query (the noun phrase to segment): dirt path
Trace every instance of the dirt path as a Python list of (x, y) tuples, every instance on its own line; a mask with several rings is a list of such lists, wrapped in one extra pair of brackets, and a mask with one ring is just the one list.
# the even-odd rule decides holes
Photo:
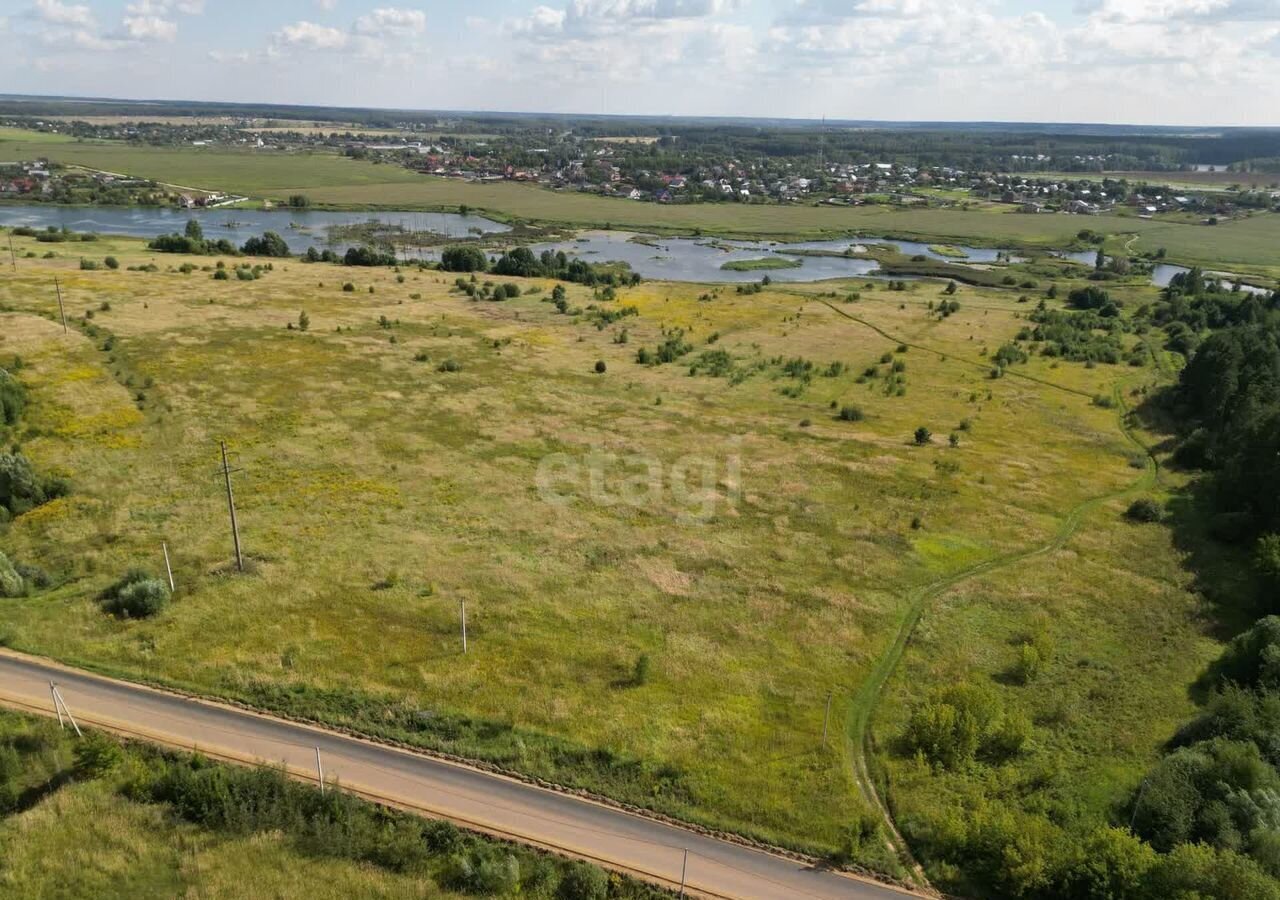
[[(1085, 516), (1103, 504), (1132, 493), (1154, 487), (1159, 479), (1158, 462), (1149, 448), (1138, 439), (1128, 421), (1129, 412), (1122, 395), (1123, 378), (1113, 386), (1113, 397), (1118, 413), (1118, 426), (1125, 438), (1144, 454), (1145, 460), (1144, 472), (1129, 486), (1084, 500), (1068, 511), (1054, 534), (1048, 541), (1032, 547), (987, 559), (947, 576), (915, 587), (905, 595), (907, 609), (891, 644), (877, 662), (855, 696), (846, 721), (846, 756), (865, 799), (879, 811), (891, 835), (890, 844), (922, 886), (928, 886), (927, 878), (897, 828), (887, 804), (876, 788), (868, 761), (872, 753), (870, 722), (888, 682), (901, 660), (911, 636), (931, 601), (962, 582), (1060, 550), (1077, 531)], [(906, 341), (857, 316), (851, 314), (824, 300), (817, 300), (838, 314), (870, 329), (890, 341), (937, 355), (941, 358), (985, 369), (991, 366)], [(1031, 381), (1056, 390), (1091, 399), (1089, 393), (1064, 386), (1033, 376), (1006, 370), (1005, 375)]]

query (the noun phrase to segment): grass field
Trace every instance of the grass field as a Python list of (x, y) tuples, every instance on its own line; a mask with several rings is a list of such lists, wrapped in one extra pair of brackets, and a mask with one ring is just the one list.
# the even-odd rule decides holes
[[(1080, 503), (1128, 489), (1139, 475), (1116, 413), (1090, 399), (1157, 376), (1145, 369), (1033, 361), (994, 381), (986, 357), (1023, 326), (1017, 292), (960, 287), (960, 310), (940, 320), (926, 309), (943, 285), (920, 282), (903, 292), (859, 281), (861, 301), (843, 304), (827, 285), (778, 286), (747, 296), (719, 287), (646, 282), (599, 306), (637, 312), (596, 326), (588, 289), (568, 285), (569, 316), (547, 304), (551, 282), (521, 281), (543, 291), (499, 303), (467, 300), (444, 273), (281, 263), (257, 281), (217, 281), (121, 238), (54, 252), (118, 256), (125, 267), (154, 260), (161, 272), (80, 271), (74, 257), (26, 259), (0, 277), (0, 362), (19, 354), (32, 403), (18, 439), (41, 468), (68, 476), (74, 492), (14, 521), (4, 548), (57, 574), (58, 588), (0, 605), (0, 638), (12, 646), (134, 677), (170, 683), (461, 753), (696, 820), (822, 853), (837, 849), (860, 814), (857, 741), (820, 742), (828, 690), (837, 724), (869, 710), (864, 689), (915, 612), (920, 587), (1052, 540)], [(910, 700), (959, 669), (1002, 665), (1008, 633), (1039, 608), (1052, 615), (1068, 597), (1081, 637), (1061, 636), (1063, 671), (1086, 638), (1127, 699), (1095, 703), (1036, 742), (1069, 741), (1075, 783), (1102, 785), (1088, 798), (1094, 814), (1146, 763), (1190, 706), (1183, 687), (1208, 650), (1177, 572), (1177, 553), (1157, 532), (1117, 526), (1113, 503), (1082, 514), (1078, 543), (963, 588), (978, 603), (926, 607), (922, 627), (943, 649), (915, 641), (873, 724), (887, 735)], [(174, 555), (178, 597), (157, 619), (123, 623), (100, 613), (93, 596), (129, 566), (161, 567), (160, 540)], [(222, 486), (215, 476), (218, 440), (229, 442), (250, 576), (233, 576)], [(695, 349), (676, 364), (639, 366), (634, 357), (676, 327)], [(53, 321), (55, 275), (78, 325), (65, 337)], [(459, 652), (458, 601), (467, 600), (471, 652)], [(863, 863), (895, 869), (879, 845), (858, 848)], [(1109, 609), (1085, 601), (1107, 586), (1126, 586)], [(1154, 291), (1137, 283), (1112, 289), (1136, 304)], [(1142, 615), (1151, 641), (1135, 645), (1127, 628)], [(930, 788), (904, 776), (903, 804)], [(856, 404), (861, 421), (841, 421), (837, 409)], [(935, 434), (925, 447), (911, 439), (921, 425)], [(310, 331), (287, 330), (305, 309)], [(19, 237), (18, 253), (49, 247)]]
[(279, 200), (300, 192), (322, 205), (408, 209), (466, 206), (501, 216), (544, 222), (640, 231), (697, 231), (728, 236), (767, 236), (801, 238), (857, 232), (955, 240), (959, 243), (1061, 247), (1071, 242), (1082, 228), (1119, 235), (1137, 235), (1134, 252), (1165, 248), (1172, 260), (1251, 268), (1261, 274), (1280, 275), (1280, 215), (1261, 214), (1212, 226), (1122, 217), (1019, 214), (1006, 204), (972, 209), (917, 209), (879, 205), (853, 207), (747, 204), (654, 204), (573, 192), (557, 192), (532, 185), (510, 182), (473, 183), (420, 175), (398, 166), (345, 159), (332, 154), (205, 148), (174, 149), (130, 146), (111, 142), (28, 142), (16, 140), (0, 144), (4, 154), (21, 160), (43, 156), (62, 162), (150, 178), (161, 182)]

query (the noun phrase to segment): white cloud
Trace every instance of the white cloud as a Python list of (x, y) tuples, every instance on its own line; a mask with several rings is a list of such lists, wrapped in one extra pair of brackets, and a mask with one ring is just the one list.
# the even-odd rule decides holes
[(139, 41), (172, 41), (177, 35), (177, 26), (175, 22), (153, 15), (125, 16), (122, 24), (124, 36), (128, 39)]
[(337, 4), (337, 0), (314, 0), (316, 6), (321, 9), (327, 11), (333, 10)]
[(36, 0), (35, 6), (31, 11), (33, 16), (44, 22), (56, 25), (89, 27), (93, 25), (94, 20), (92, 10), (86, 5), (77, 5), (65, 4), (57, 0)]
[(426, 18), (422, 10), (388, 7), (375, 9), (370, 13), (356, 19), (352, 29), (356, 34), (380, 37), (419, 34), (425, 30)]
[(283, 28), (272, 36), (272, 45), (276, 47), (294, 47), (315, 50), (329, 50), (340, 49), (346, 46), (348, 38), (346, 33), (338, 29), (306, 21), (299, 21)]

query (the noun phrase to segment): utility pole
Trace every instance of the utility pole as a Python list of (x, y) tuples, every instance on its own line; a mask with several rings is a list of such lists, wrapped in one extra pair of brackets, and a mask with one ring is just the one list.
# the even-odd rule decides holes
[(8, 241), (11, 257), (11, 262), (13, 271), (17, 272), (16, 261), (16, 255), (13, 244), (12, 233), (11, 231), (8, 236)]
[(162, 546), (167, 575), (170, 586), (171, 593), (176, 590), (168, 552), (167, 549), (167, 542), (162, 542)]
[(59, 718), (60, 726), (66, 728), (63, 719), (63, 712), (71, 723), (78, 737), (83, 737), (83, 735), (61, 695), (55, 683), (51, 681), (50, 686), (51, 692)]
[(832, 698), (832, 692), (829, 691), (827, 696), (822, 738), (822, 745), (825, 749), (827, 745), (828, 729)]
[(60, 728), (65, 728), (65, 723), (60, 704), (59, 703), (55, 683), (51, 681), (49, 683), (51, 695), (57, 716), (58, 716)]
[(323, 797), (325, 789), (324, 773), (321, 760), (320, 749), (317, 745), (315, 748), (316, 762), (320, 792)]
[(60, 285), (58, 279), (55, 277), (54, 279), (61, 319), (64, 330), (64, 334), (67, 333), (68, 329), (63, 301), (60, 289)]
[(224, 478), (237, 566), (238, 571), (243, 572), (244, 567), (238, 528), (234, 498), (231, 481), (231, 475), (233, 471), (228, 464), (227, 454), (225, 441), (220, 442), (222, 462), (221, 472)]
[(462, 649), (465, 656), (467, 652), (467, 637), (466, 614), (466, 604), (465, 600), (460, 600), (461, 622)]
[(684, 899), (685, 895), (688, 854), (687, 848), (686, 847), (683, 852), (683, 857), (680, 890), (679, 897)]

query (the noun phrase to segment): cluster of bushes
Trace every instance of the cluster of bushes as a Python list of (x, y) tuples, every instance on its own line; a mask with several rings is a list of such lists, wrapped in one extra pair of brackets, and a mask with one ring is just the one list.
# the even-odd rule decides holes
[(65, 480), (54, 477), (42, 477), (37, 474), (28, 459), (19, 452), (0, 452), (0, 522), (19, 516), (49, 501), (65, 495), (69, 489)]
[(393, 253), (388, 253), (368, 245), (348, 248), (342, 259), (343, 264), (349, 266), (391, 266), (396, 265), (398, 261)]
[(638, 273), (626, 271), (624, 264), (612, 263), (607, 265), (593, 264), (580, 259), (571, 259), (562, 251), (544, 251), (537, 256), (527, 247), (517, 247), (505, 252), (490, 265), (489, 257), (479, 247), (468, 245), (456, 245), (443, 249), (439, 266), (444, 271), (474, 273), (491, 272), (496, 275), (514, 277), (545, 277), (593, 286), (598, 285), (618, 286), (638, 284), (641, 280)]
[(486, 299), (498, 301), (519, 297), (521, 293), (519, 285), (513, 282), (502, 284), (496, 284), (491, 281), (479, 282), (459, 277), (455, 282), (455, 289), (459, 290), (474, 299)]
[(99, 595), (98, 602), (104, 611), (119, 618), (138, 619), (151, 617), (164, 609), (170, 598), (170, 592), (166, 583), (142, 570), (132, 568), (120, 579), (108, 587)]
[(982, 686), (962, 683), (945, 688), (913, 709), (900, 740), (900, 749), (907, 754), (915, 754), (932, 764), (945, 769), (958, 769), (978, 761), (1001, 762), (1019, 754), (1031, 734), (1031, 723), (1020, 713), (1003, 711), (999, 700), (992, 691)]
[(448, 822), (427, 820), (372, 805), (340, 790), (320, 791), (287, 779), (281, 771), (272, 768), (242, 769), (208, 762), (200, 757), (172, 757), (156, 752), (138, 752), (120, 789), (130, 800), (167, 805), (177, 817), (205, 828), (239, 836), (279, 831), (301, 852), (313, 856), (351, 860), (396, 872), (427, 875), (447, 889), (477, 895), (517, 895), (562, 900), (636, 900), (659, 897), (659, 891), (591, 866), (489, 841), (464, 833)]
[(242, 246), (241, 251), (244, 255), (283, 258), (291, 257), (291, 253), (285, 240), (277, 233), (273, 231), (267, 231), (260, 237), (251, 237)]
[(37, 242), (48, 243), (79, 242), (93, 242), (99, 239), (97, 234), (91, 233), (75, 233), (65, 226), (60, 227), (51, 225), (42, 230), (26, 226), (19, 226), (12, 229), (12, 235), (31, 237), (35, 238)]
[(53, 583), (48, 573), (39, 567), (11, 561), (8, 556), (0, 551), (0, 597), (11, 598), (27, 596), (33, 591), (49, 587)]
[(1029, 316), (1035, 328), (1023, 328), (1016, 337), (1020, 341), (1029, 341), (1041, 344), (1040, 353), (1045, 356), (1061, 358), (1076, 362), (1116, 364), (1123, 358), (1123, 347), (1120, 337), (1124, 332), (1124, 323), (1120, 318), (1104, 316), (1096, 309), (1077, 312), (1048, 309), (1043, 300)]
[(205, 239), (202, 227), (196, 219), (190, 219), (183, 234), (174, 233), (157, 237), (148, 243), (148, 248), (156, 251), (194, 255), (238, 255), (239, 251), (231, 242), (225, 239), (210, 241)]
[(646, 347), (642, 347), (637, 351), (636, 358), (637, 363), (644, 365), (656, 365), (673, 362), (691, 352), (694, 348), (684, 337), (684, 330), (679, 328), (674, 328), (664, 331), (664, 339), (653, 351)]

